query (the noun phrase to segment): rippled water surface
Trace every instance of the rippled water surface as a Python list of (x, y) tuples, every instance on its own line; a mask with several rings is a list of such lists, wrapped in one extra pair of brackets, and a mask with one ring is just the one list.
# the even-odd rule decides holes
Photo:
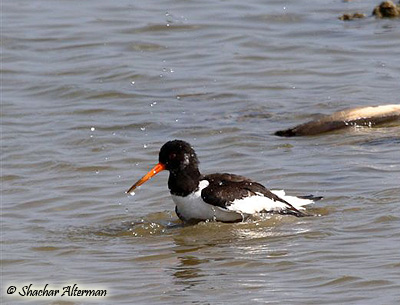
[[(81, 304), (86, 302), (126, 304), (400, 304), (400, 127), (362, 128), (305, 138), (279, 138), (272, 135), (274, 131), (296, 125), (316, 116), (349, 107), (400, 103), (400, 20), (378, 20), (371, 17), (351, 22), (339, 21), (338, 16), (347, 12), (371, 12), (376, 1), (359, 1), (204, 1), (84, 1), (16, 0), (2, 2), (2, 72), (1, 76), (2, 160), (2, 303), (23, 303), (27, 298), (6, 295), (6, 288), (14, 284), (18, 289), (24, 284), (60, 286), (77, 283), (82, 287), (107, 288), (107, 299), (58, 298), (32, 299), (39, 304)], [(174, 138), (184, 139), (194, 146), (200, 159), (202, 172), (231, 172), (248, 176), (273, 189), (283, 188), (290, 194), (313, 194), (326, 197), (308, 211), (319, 217), (271, 216), (236, 224), (204, 223), (183, 227), (174, 213), (174, 207), (166, 185), (168, 173), (162, 173), (138, 189), (134, 197), (123, 193), (158, 160), (158, 150), (163, 143)]]

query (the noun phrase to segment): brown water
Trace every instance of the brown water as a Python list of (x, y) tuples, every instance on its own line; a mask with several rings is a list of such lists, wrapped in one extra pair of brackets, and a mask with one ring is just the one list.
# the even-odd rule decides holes
[[(2, 93), (1, 100), (2, 134), (2, 226), (2, 304), (26, 303), (27, 297), (6, 295), (9, 285), (20, 287), (31, 283), (39, 289), (46, 283), (57, 288), (76, 283), (83, 288), (107, 289), (107, 298), (30, 298), (37, 304), (59, 304), (106, 303), (125, 304), (400, 304), (400, 126), (390, 126), (377, 129), (359, 128), (317, 137), (287, 139), (272, 136), (273, 132), (305, 121), (317, 114), (326, 114), (348, 107), (399, 103), (400, 69), (400, 20), (377, 20), (373, 18), (344, 23), (336, 18), (343, 13), (357, 11), (369, 13), (377, 2), (307, 1), (154, 1), (34, 1), (2, 1)], [(166, 186), (167, 174), (160, 174), (138, 190), (133, 198), (123, 192), (157, 162), (159, 147), (174, 137), (186, 140), (196, 148), (203, 173), (226, 171), (248, 176), (273, 189), (286, 189), (289, 194), (312, 194), (326, 197), (309, 211), (321, 216), (301, 219), (289, 216), (274, 216), (238, 224), (204, 223), (183, 228), (178, 221)]]

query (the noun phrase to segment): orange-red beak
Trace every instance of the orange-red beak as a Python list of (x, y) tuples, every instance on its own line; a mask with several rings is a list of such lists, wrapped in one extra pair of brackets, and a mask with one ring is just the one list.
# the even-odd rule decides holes
[(166, 169), (165, 165), (161, 163), (159, 163), (156, 165), (144, 176), (133, 185), (130, 188), (126, 193), (130, 193), (139, 186), (143, 184), (154, 176), (158, 173)]

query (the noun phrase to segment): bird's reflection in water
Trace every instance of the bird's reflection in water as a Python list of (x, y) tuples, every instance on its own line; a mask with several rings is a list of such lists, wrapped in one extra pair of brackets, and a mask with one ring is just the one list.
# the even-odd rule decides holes
[(186, 255), (178, 257), (179, 261), (178, 265), (173, 268), (174, 272), (173, 275), (177, 284), (180, 285), (184, 284), (186, 289), (193, 286), (203, 281), (200, 279), (205, 276), (205, 275), (201, 267), (202, 264), (208, 263), (208, 259), (200, 259), (193, 255)]
[(254, 259), (254, 255), (263, 255), (263, 257), (270, 257), (283, 256), (287, 254), (285, 250), (281, 247), (271, 246), (270, 241), (276, 242), (277, 239), (283, 239), (289, 233), (279, 227), (287, 222), (291, 223), (294, 220), (282, 220), (283, 216), (275, 215), (258, 221), (250, 221), (246, 223), (228, 224), (214, 222), (204, 223), (200, 223), (194, 226), (183, 227), (175, 231), (173, 238), (175, 245), (175, 253), (177, 260), (176, 265), (170, 268), (169, 272), (173, 279), (176, 285), (180, 286), (180, 291), (191, 289), (198, 285), (202, 285), (211, 278), (216, 279), (227, 271), (229, 274), (229, 266), (240, 264), (244, 269), (247, 264), (251, 264)]
[[(135, 262), (155, 262), (161, 259), (164, 266), (160, 275), (174, 283), (174, 288), (169, 294), (187, 297), (188, 295), (181, 293), (201, 289), (215, 289), (221, 285), (220, 280), (224, 279), (226, 275), (233, 276), (236, 271), (254, 273), (254, 268), (262, 264), (281, 264), (283, 269), (291, 267), (289, 258), (299, 235), (307, 234), (313, 221), (318, 218), (312, 217), (300, 219), (296, 217), (277, 215), (261, 215), (254, 219), (239, 223), (230, 224), (212, 221), (199, 223), (195, 225), (184, 225), (169, 215), (161, 214), (151, 215), (140, 221), (130, 225), (130, 232), (135, 237), (132, 241), (136, 248), (138, 238), (147, 245), (148, 250), (145, 256), (135, 258)], [(197, 296), (202, 300), (206, 296)], [(148, 251), (153, 252), (150, 256)]]

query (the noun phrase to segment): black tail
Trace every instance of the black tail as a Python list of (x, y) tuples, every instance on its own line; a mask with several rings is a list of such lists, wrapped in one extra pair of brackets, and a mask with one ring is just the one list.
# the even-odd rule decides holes
[(285, 215), (290, 215), (298, 217), (302, 217), (313, 216), (301, 211), (300, 211), (294, 208), (295, 209), (289, 209), (283, 210), (278, 212), (278, 214)]

